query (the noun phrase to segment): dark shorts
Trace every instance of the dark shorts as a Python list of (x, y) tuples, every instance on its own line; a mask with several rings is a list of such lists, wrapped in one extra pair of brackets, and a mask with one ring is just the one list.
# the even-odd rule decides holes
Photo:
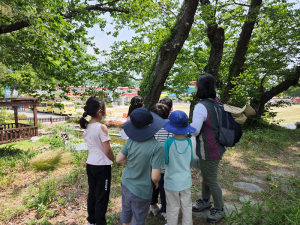
[(124, 223), (130, 223), (132, 219), (132, 215), (133, 216), (133, 220), (132, 225), (144, 225), (147, 217), (149, 208), (151, 201), (151, 199), (143, 199), (139, 197), (136, 196), (129, 191), (127, 187), (122, 184), (121, 183), (122, 191), (122, 203), (121, 222)]

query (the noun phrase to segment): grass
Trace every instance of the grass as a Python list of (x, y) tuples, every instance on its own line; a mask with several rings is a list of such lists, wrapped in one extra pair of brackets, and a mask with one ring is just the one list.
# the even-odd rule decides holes
[(72, 163), (73, 159), (72, 153), (61, 150), (63, 149), (59, 149), (57, 150), (49, 150), (42, 153), (34, 157), (30, 162), (33, 168), (38, 171), (43, 171), (52, 170), (59, 166), (63, 166), (66, 164)]
[[(55, 136), (64, 131), (78, 138), (77, 134), (63, 123), (50, 129), (55, 132), (53, 137), (44, 137), (35, 143), (24, 141), (0, 146), (0, 223), (31, 224), (86, 224), (87, 179), (85, 168), (88, 151), (73, 151), (64, 146), (63, 142)], [(236, 211), (218, 224), (299, 224), (300, 179), (296, 176), (300, 171), (300, 130), (289, 130), (275, 126), (271, 126), (265, 129), (255, 130), (245, 130), (241, 141), (234, 148), (228, 148), (220, 163), (219, 172), (219, 180), (224, 193), (225, 205), (237, 205)], [(112, 168), (112, 181), (109, 206), (106, 217), (109, 225), (120, 225), (121, 199), (122, 192), (120, 186), (123, 167), (114, 162)], [(241, 203), (238, 198), (249, 194), (232, 186), (232, 182), (244, 181), (242, 177), (252, 177), (261, 179), (265, 183), (259, 184), (265, 192), (252, 194), (252, 200), (258, 201), (256, 205), (249, 202)], [(192, 201), (198, 199), (201, 192), (201, 174), (192, 168), (193, 185), (192, 190)], [(111, 143), (115, 156), (126, 141), (113, 135)], [(166, 224), (157, 217), (148, 216), (146, 224)], [(194, 214), (194, 224), (207, 224), (204, 218), (199, 218)], [(283, 186), (293, 188), (293, 194), (282, 190)], [(44, 146), (49, 146), (48, 151), (36, 150)], [(273, 177), (277, 177), (286, 179), (285, 183)], [(75, 144), (79, 141), (75, 139), (69, 141)], [(281, 176), (274, 174), (281, 171)]]
[(285, 125), (297, 122), (300, 122), (300, 115), (299, 113), (300, 109), (300, 105), (294, 105), (283, 108), (272, 108), (273, 113), (274, 112), (277, 112), (277, 116), (274, 119), (274, 121), (280, 121), (279, 124), (280, 125)]

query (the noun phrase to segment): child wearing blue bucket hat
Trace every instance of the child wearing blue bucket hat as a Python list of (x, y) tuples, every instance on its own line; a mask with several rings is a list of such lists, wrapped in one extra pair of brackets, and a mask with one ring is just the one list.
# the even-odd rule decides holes
[(132, 225), (144, 225), (147, 217), (149, 207), (151, 203), (152, 193), (152, 181), (157, 189), (161, 174), (161, 170), (164, 166), (164, 147), (159, 141), (154, 138), (154, 135), (165, 125), (165, 121), (159, 116), (145, 108), (138, 108), (133, 111), (130, 116), (130, 120), (126, 122), (123, 126), (125, 132), (129, 138), (118, 154), (116, 160), (117, 163), (126, 165), (121, 178), (122, 198), (122, 205), (121, 220), (124, 225), (130, 224), (133, 216), (133, 220)]
[(165, 140), (164, 144), (165, 158), (166, 169), (165, 170), (164, 184), (167, 204), (166, 208), (168, 225), (178, 225), (178, 219), (179, 209), (181, 208), (183, 216), (182, 219), (182, 224), (187, 225), (193, 225), (192, 214), (192, 204), (191, 193), (192, 179), (191, 175), (190, 164), (193, 158), (192, 143), (190, 138), (186, 137), (185, 134), (192, 133), (197, 130), (189, 125), (187, 115), (182, 111), (178, 110), (172, 112), (164, 127), (167, 131), (174, 134), (174, 136)]

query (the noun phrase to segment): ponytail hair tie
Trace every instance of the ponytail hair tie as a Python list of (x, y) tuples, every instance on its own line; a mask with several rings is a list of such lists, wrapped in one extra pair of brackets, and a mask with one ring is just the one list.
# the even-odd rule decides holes
[(87, 117), (88, 113), (85, 111), (84, 110), (83, 117)]

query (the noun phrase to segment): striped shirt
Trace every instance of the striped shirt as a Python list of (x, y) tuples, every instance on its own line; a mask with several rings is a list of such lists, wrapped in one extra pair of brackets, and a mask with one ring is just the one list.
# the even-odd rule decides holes
[[(163, 145), (165, 141), (168, 138), (173, 136), (172, 133), (170, 133), (163, 128), (161, 128), (154, 136), (156, 140), (160, 141)], [(161, 168), (161, 173), (165, 173), (165, 167), (163, 168)]]

